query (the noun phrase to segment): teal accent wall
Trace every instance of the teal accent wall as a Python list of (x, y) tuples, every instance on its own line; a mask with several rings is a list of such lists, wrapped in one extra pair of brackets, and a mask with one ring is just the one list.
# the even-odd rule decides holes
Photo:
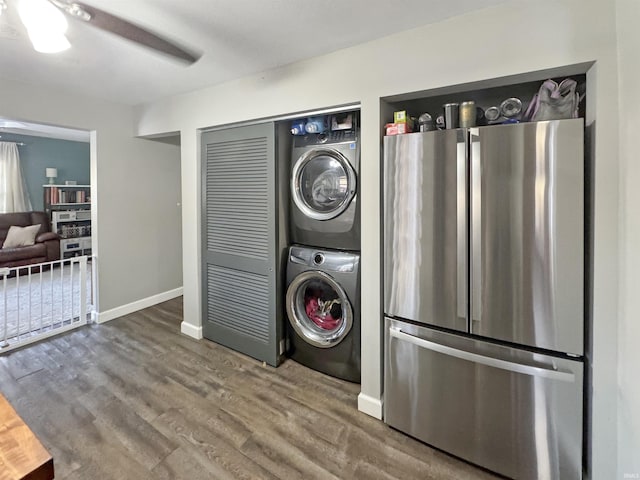
[(86, 142), (81, 142), (6, 133), (2, 133), (0, 141), (13, 142), (23, 142), (25, 146), (19, 146), (20, 159), (23, 173), (34, 212), (44, 210), (43, 199), (43, 185), (48, 183), (45, 173), (45, 168), (57, 168), (58, 176), (55, 181), (56, 184), (63, 184), (67, 180), (76, 180), (78, 184), (88, 185), (90, 181), (90, 144)]

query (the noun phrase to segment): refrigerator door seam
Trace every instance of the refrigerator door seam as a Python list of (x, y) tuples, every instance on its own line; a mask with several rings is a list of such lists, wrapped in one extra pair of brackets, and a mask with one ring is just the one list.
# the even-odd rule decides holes
[(457, 349), (423, 339), (404, 332), (400, 329), (396, 328), (390, 328), (390, 336), (402, 340), (406, 341), (420, 347), (464, 360), (512, 372), (567, 382), (575, 382), (575, 375), (571, 372), (567, 372), (520, 364)]

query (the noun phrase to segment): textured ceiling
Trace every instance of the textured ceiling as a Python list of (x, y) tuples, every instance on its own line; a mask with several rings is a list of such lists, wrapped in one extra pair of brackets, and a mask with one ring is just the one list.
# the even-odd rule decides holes
[(351, 46), (398, 32), (504, 2), (509, 0), (118, 0), (84, 0), (88, 4), (124, 18), (203, 53), (202, 58), (195, 64), (188, 66), (70, 18), (67, 35), (73, 48), (58, 54), (40, 54), (33, 50), (17, 14), (18, 0), (6, 0), (8, 8), (0, 17), (0, 77), (33, 84), (57, 87), (84, 95), (134, 105), (216, 84)]
[(79, 130), (49, 125), (39, 124), (21, 121), (17, 121), (0, 117), (0, 141), (14, 141), (13, 134), (26, 135), (44, 137), (82, 142), (90, 142), (90, 133), (85, 130)]

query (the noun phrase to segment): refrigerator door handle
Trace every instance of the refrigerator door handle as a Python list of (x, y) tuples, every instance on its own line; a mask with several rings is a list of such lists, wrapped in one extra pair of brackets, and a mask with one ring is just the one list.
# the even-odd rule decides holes
[(457, 316), (467, 322), (468, 315), (467, 306), (468, 291), (467, 274), (467, 263), (468, 259), (467, 244), (467, 151), (466, 131), (464, 137), (458, 138), (457, 149), (457, 201), (456, 199), (457, 218)]
[(482, 317), (482, 216), (481, 159), (481, 147), (478, 129), (470, 129), (469, 138), (469, 151), (471, 168), (470, 197), (471, 249), (471, 307), (470, 311), (471, 319), (471, 332), (475, 332), (473, 322), (480, 322)]
[(389, 331), (390, 336), (410, 343), (416, 346), (471, 362), (516, 373), (533, 376), (574, 383), (576, 380), (575, 376), (572, 372), (556, 370), (549, 368), (538, 367), (511, 362), (504, 360), (461, 350), (437, 343), (403, 332), (401, 329), (392, 327)]

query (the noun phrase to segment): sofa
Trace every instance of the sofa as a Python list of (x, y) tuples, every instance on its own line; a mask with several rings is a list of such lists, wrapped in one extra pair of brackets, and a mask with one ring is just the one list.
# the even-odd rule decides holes
[[(60, 237), (55, 233), (51, 232), (49, 217), (45, 212), (25, 212), (23, 213), (8, 213), (0, 214), (0, 268), (25, 266), (38, 263), (60, 260)], [(40, 228), (36, 236), (34, 245), (3, 249), (8, 232), (11, 226), (17, 226), (24, 227), (39, 224)]]

